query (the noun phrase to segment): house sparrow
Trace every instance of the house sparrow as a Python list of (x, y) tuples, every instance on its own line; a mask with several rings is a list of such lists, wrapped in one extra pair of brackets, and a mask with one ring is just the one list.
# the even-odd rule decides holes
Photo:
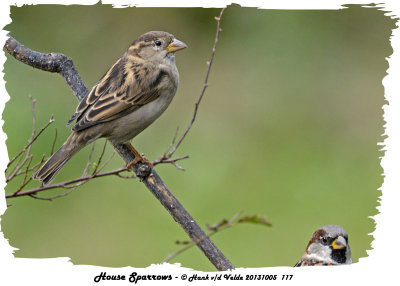
[(313, 236), (309, 242), (305, 251), (302, 257), (295, 267), (306, 266), (317, 266), (322, 265), (327, 266), (345, 264), (352, 264), (352, 258), (349, 244), (348, 243), (348, 235), (343, 227), (336, 225), (325, 225), (314, 232)]
[[(134, 41), (123, 55), (105, 74), (100, 80), (81, 101), (67, 125), (76, 120), (75, 124), (72, 128), (72, 132), (60, 149), (50, 157), (44, 165), (33, 175), (34, 179), (40, 180), (45, 184), (51, 182), (68, 160), (82, 148), (99, 138), (104, 137), (115, 143), (124, 143), (128, 142), (156, 120), (166, 109), (175, 95), (179, 81), (179, 76), (175, 61), (175, 52), (187, 48), (186, 44), (178, 40), (170, 33), (159, 31), (152, 31), (144, 34)], [(133, 148), (136, 158), (134, 163), (143, 159)]]

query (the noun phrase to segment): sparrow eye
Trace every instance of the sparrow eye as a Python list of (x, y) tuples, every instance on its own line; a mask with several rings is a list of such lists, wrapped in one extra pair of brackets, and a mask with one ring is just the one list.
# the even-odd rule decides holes
[(162, 42), (161, 44), (161, 41), (157, 40), (154, 41), (156, 42), (154, 42), (156, 46), (161, 46)]
[(327, 237), (323, 237), (322, 240), (321, 240), (324, 245), (327, 245), (328, 243), (328, 238)]

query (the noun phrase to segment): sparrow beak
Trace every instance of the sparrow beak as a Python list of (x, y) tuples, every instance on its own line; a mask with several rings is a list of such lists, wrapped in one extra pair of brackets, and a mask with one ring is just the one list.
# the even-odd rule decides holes
[(347, 243), (345, 239), (343, 238), (345, 237), (340, 236), (338, 237), (333, 241), (331, 245), (333, 249), (337, 250), (341, 249), (345, 249), (347, 247)]
[(166, 49), (169, 51), (167, 52), (175, 52), (181, 50), (188, 47), (187, 46), (187, 45), (181, 41), (180, 41), (176, 39), (174, 39), (172, 43), (168, 45)]

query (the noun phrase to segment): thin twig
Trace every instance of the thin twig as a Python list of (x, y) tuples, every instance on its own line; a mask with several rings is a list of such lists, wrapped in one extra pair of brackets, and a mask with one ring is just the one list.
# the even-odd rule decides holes
[[(25, 157), (22, 163), (21, 162), (22, 157), (20, 157), (17, 163), (11, 171), (11, 175), (6, 179), (12, 179), (19, 170), (23, 167), (27, 160), (30, 155), (31, 148), (32, 144), (27, 148), (24, 151), (24, 149), (15, 157), (11, 160), (7, 166), (7, 169), (11, 163), (18, 157), (22, 155), (27, 150)], [(36, 123), (35, 104), (36, 100), (30, 95), (28, 96), (31, 102), (32, 123), (32, 133), (30, 138), (27, 143), (31, 142), (35, 135), (36, 131)]]
[[(171, 159), (162, 158), (162, 157), (152, 162), (153, 166), (163, 163), (171, 163), (175, 165), (177, 161), (189, 158), (189, 155), (185, 155), (185, 156), (178, 157)], [(177, 168), (184, 170), (182, 167), (178, 166)]]
[[(52, 117), (49, 122), (42, 128), (36, 136), (36, 119), (35, 106), (36, 100), (29, 94), (29, 98), (31, 101), (32, 123), (32, 133), (27, 145), (8, 163), (7, 168), (18, 158), (17, 162), (11, 170), (5, 181), (8, 182), (20, 174), (25, 173), (29, 171), (29, 166), (24, 172), (20, 171), (28, 160), (32, 161), (31, 155), (31, 151), (32, 145), (35, 141), (40, 135), (51, 123)], [(21, 155), (26, 153), (23, 160)], [(24, 179), (23, 186), (25, 182)]]
[[(33, 166), (31, 166), (32, 161), (33, 157), (30, 153), (31, 153), (31, 148), (33, 144), (40, 135), (36, 136), (36, 121), (35, 106), (36, 100), (29, 96), (31, 100), (32, 106), (32, 114), (33, 122), (32, 133), (31, 137), (27, 142), (31, 143), (24, 147), (22, 151), (15, 157), (15, 159), (19, 156), (18, 161), (16, 165), (13, 169), (11, 174), (6, 178), (6, 182), (10, 181), (16, 177), (22, 175), (24, 175), (22, 182), (18, 189), (8, 197), (15, 197), (32, 181), (32, 177), (27, 175), (32, 171), (36, 171), (41, 165), (44, 161), (45, 157), (43, 155), (40, 161)], [(99, 158), (91, 175), (88, 175), (88, 170), (91, 164), (92, 156), (94, 152), (95, 142), (93, 143), (91, 151), (89, 155), (88, 162), (79, 181), (74, 184), (74, 185), (69, 181), (62, 183), (60, 188), (69, 189), (75, 189), (85, 183), (89, 181), (85, 178), (92, 178), (94, 174), (100, 171), (99, 166), (101, 163), (102, 158), (104, 154), (107, 141), (106, 140)], [(53, 153), (56, 140), (57, 136), (57, 130), (53, 140), (51, 151), (51, 155)], [(112, 175), (119, 175), (120, 170), (113, 170), (115, 171), (107, 172), (107, 174)], [(53, 197), (45, 198), (51, 200), (55, 198), (64, 196), (72, 192), (70, 191), (62, 195), (58, 195)], [(111, 155), (110, 157), (101, 167), (101, 169), (105, 167), (112, 157)], [(45, 129), (49, 125), (45, 125), (42, 129), (40, 133)], [(26, 157), (22, 160), (23, 157), (20, 155), (26, 153)], [(42, 185), (40, 189), (47, 190)], [(40, 198), (35, 196), (31, 196), (35, 198)], [(24, 170), (21, 169), (25, 166)], [(112, 155), (116, 153), (114, 152)]]
[(50, 156), (53, 155), (55, 147), (55, 145), (57, 138), (58, 135), (57, 128), (55, 128), (55, 134), (52, 144), (50, 154)]
[[(7, 164), (7, 169), (11, 164), (11, 163), (15, 161), (22, 154), (26, 152), (24, 151), (30, 150), (30, 147), (42, 133), (46, 128), (50, 126), (50, 124), (54, 122), (53, 116), (51, 116), (50, 120), (45, 124), (47, 125), (43, 126), (33, 139), (31, 139), (27, 145)], [(20, 162), (19, 164), (21, 157), (18, 161), (16, 165), (11, 172), (11, 175), (7, 176), (6, 181), (7, 182), (11, 181), (28, 160), (28, 154), (20, 165)]]
[[(35, 99), (30, 95), (29, 94), (30, 101), (31, 99), (31, 103), (32, 121), (32, 130), (31, 141), (33, 137), (34, 138), (36, 131), (36, 118), (35, 107), (36, 99)], [(32, 144), (28, 147), (28, 150), (27, 155), (29, 155), (31, 150)]]
[[(270, 227), (273, 225), (262, 215), (257, 215), (245, 216), (239, 217), (243, 214), (243, 210), (241, 210), (232, 217), (229, 221), (225, 219), (211, 226), (207, 224), (207, 228), (211, 232), (207, 235), (207, 239), (217, 233), (241, 223), (251, 223)], [(186, 245), (174, 253), (167, 256), (163, 262), (168, 262), (175, 257), (181, 253), (189, 249), (200, 242), (198, 241), (178, 241), (175, 243)]]
[[(37, 193), (42, 191), (59, 188), (71, 188), (70, 184), (71, 185), (81, 182), (89, 181), (87, 180), (108, 176), (113, 175), (117, 175), (120, 173), (127, 171), (125, 167), (114, 170), (100, 173), (84, 176), (70, 180), (55, 184), (50, 185), (46, 185), (32, 189), (23, 191), (16, 193), (10, 194), (6, 194), (6, 198), (10, 198), (15, 197), (24, 196)], [(74, 187), (76, 186), (71, 186)]]
[[(38, 167), (43, 163), (45, 158), (43, 154), (42, 157), (40, 161), (28, 169), (27, 171), (30, 172), (34, 170), (40, 169)], [(25, 171), (20, 171), (15, 174), (14, 178), (20, 175), (25, 174)], [(8, 182), (7, 179), (6, 182)]]
[(45, 200), (51, 201), (57, 198), (64, 197), (68, 195), (77, 188), (74, 188), (62, 194), (55, 195), (50, 197), (41, 197), (34, 194), (29, 194), (29, 196), (36, 199)]
[(102, 151), (100, 155), (93, 171), (92, 174), (96, 174), (97, 171), (99, 166), (100, 165), (105, 152), (106, 147), (107, 143), (107, 140), (105, 140), (102, 150)]
[(42, 133), (45, 129), (49, 127), (49, 125), (53, 123), (54, 122), (54, 118), (53, 115), (52, 115), (49, 120), (44, 127), (42, 127), (40, 131), (35, 135), (33, 139), (29, 140), (29, 143), (15, 156), (11, 159), (7, 165), (7, 168), (22, 154), (29, 148)]
[(116, 153), (114, 149), (113, 151), (109, 157), (103, 164), (101, 167), (99, 167), (97, 171), (99, 172), (103, 170), (106, 165), (108, 165), (108, 164), (114, 156)]
[(89, 168), (91, 165), (91, 160), (95, 149), (96, 143), (97, 142), (93, 142), (90, 153), (89, 154), (87, 162), (85, 167), (82, 173), (82, 176), (87, 176)]
[[(8, 177), (7, 175), (6, 182), (7, 182), (11, 181), (14, 177), (15, 178), (18, 173), (20, 173), (21, 168), (23, 167), (29, 158), (28, 156), (25, 156), (23, 160), (22, 157), (23, 159), (22, 155), (18, 160), (17, 163), (11, 171), (10, 171), (11, 173)], [(21, 161), (22, 159), (22, 163)]]
[(176, 141), (178, 134), (179, 130), (179, 126), (177, 126), (177, 128), (175, 132), (174, 136), (170, 144), (166, 150), (163, 154), (164, 158), (167, 154), (171, 149), (174, 145)]
[[(207, 234), (207, 238), (208, 238), (221, 231), (231, 227), (234, 226), (237, 219), (243, 212), (243, 210), (242, 210), (237, 213), (227, 222), (223, 224), (223, 226), (217, 227), (213, 227), (211, 232)], [(164, 262), (168, 262), (174, 258), (178, 255), (189, 249), (197, 244), (200, 241), (191, 241), (187, 243), (185, 242), (186, 245), (177, 251), (167, 256), (163, 261)]]
[(30, 165), (32, 161), (33, 157), (31, 154), (29, 157), (29, 160), (24, 172), (23, 184), (27, 183), (26, 182), (26, 178), (27, 179), (30, 166)]
[(119, 173), (115, 175), (119, 176), (118, 177), (125, 179), (133, 179), (137, 177), (134, 175), (135, 174), (128, 176), (122, 175)]
[(28, 170), (31, 162), (33, 158), (33, 156), (29, 156), (29, 160), (28, 164), (24, 173), (24, 176), (23, 181), (21, 185), (17, 190), (18, 191), (16, 191), (12, 194), (15, 195), (19, 192), (30, 182), (32, 178), (31, 177), (26, 181), (28, 173)]
[(170, 152), (171, 149), (174, 145), (177, 138), (177, 137), (179, 130), (179, 126), (178, 126), (174, 134), (174, 136), (171, 142), (166, 149), (162, 156), (159, 157), (159, 158), (152, 162), (153, 166), (158, 165), (156, 164), (166, 163), (170, 163), (168, 162), (164, 162), (168, 159), (167, 155), (169, 151)]

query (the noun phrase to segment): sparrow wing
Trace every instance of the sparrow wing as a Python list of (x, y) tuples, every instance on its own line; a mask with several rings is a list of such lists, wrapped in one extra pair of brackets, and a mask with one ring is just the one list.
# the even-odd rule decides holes
[(136, 110), (142, 106), (156, 99), (160, 96), (160, 84), (169, 74), (162, 70), (158, 70), (141, 62), (132, 62), (123, 57), (114, 64), (91, 90), (85, 98), (81, 101), (76, 110), (66, 125), (70, 125), (76, 118), (76, 123), (71, 130), (76, 131), (80, 131), (97, 124), (120, 118)]
[(294, 267), (312, 266), (330, 266), (334, 265), (334, 264), (327, 262), (320, 261), (310, 258), (303, 258), (295, 264)]

